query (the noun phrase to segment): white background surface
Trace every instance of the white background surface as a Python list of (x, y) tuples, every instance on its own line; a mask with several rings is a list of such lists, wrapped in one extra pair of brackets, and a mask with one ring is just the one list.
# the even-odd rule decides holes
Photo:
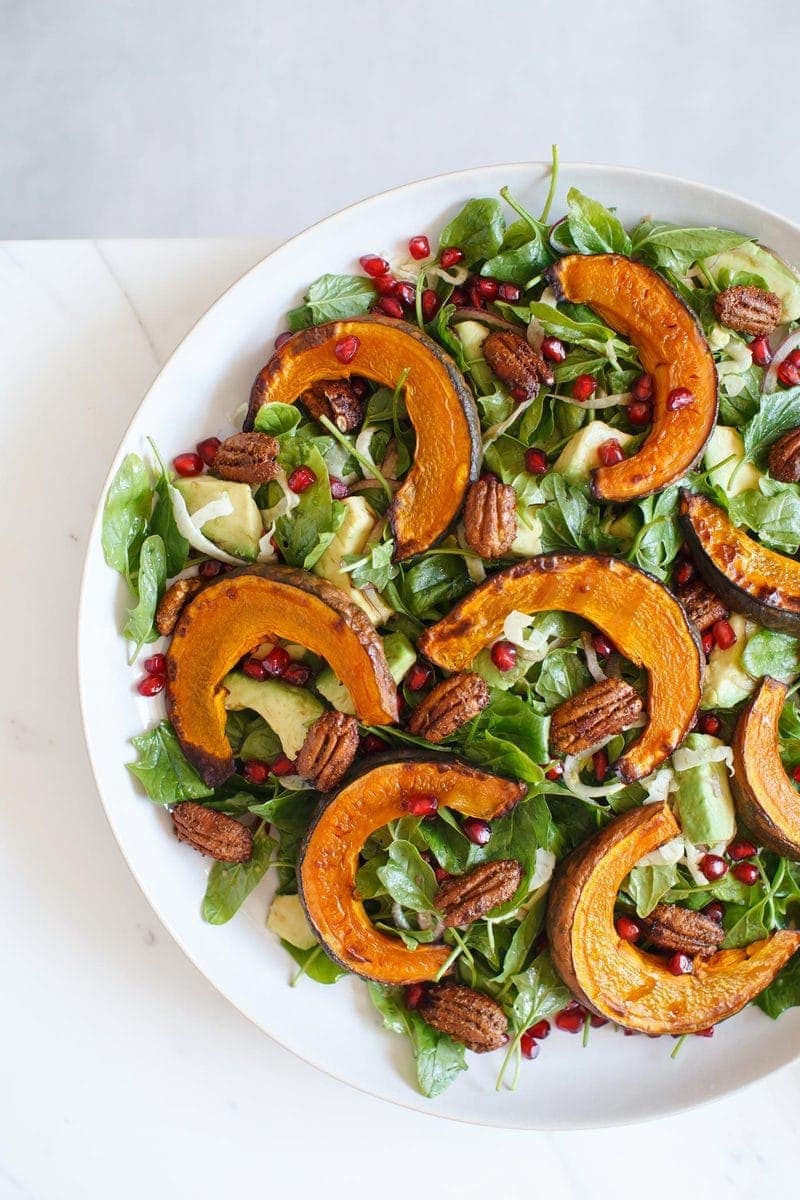
[(379, 1104), (325, 1079), (275, 1046), (217, 996), (164, 934), (129, 875), (102, 815), (80, 741), (73, 648), (77, 587), (86, 534), (105, 467), (133, 410), (168, 352), (218, 293), (278, 240), (341, 204), (408, 178), (479, 162), (542, 156), (551, 140), (560, 140), (565, 155), (654, 167), (737, 189), (797, 220), (795, 8), (774, 2), (768, 18), (745, 4), (574, 4), (570, 9), (531, 4), (236, 4), (225, 5), (0, 3), (3, 187), (0, 191), (0, 235), (247, 232), (260, 241), (8, 244), (0, 258), (0, 409), (4, 511), (0, 534), (3, 570), (2, 813), (0, 1039), (5, 1087), (0, 1088), (0, 1197), (51, 1200), (268, 1194), (407, 1197), (424, 1191), (471, 1196), (615, 1196), (636, 1190), (656, 1198), (686, 1191), (736, 1196), (795, 1186), (800, 1068), (792, 1068), (737, 1097), (653, 1127), (576, 1135), (511, 1134), (449, 1125)]

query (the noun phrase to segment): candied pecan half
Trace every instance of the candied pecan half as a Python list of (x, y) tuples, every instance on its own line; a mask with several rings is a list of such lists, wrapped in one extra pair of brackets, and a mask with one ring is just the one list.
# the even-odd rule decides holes
[(495, 375), (508, 387), (515, 400), (522, 401), (529, 400), (537, 394), (542, 383), (551, 386), (554, 381), (553, 372), (546, 362), (529, 344), (524, 336), (513, 331), (497, 331), (489, 335), (482, 343), (482, 354)]
[(362, 424), (364, 413), (364, 400), (360, 398), (351, 382), (346, 379), (319, 380), (299, 396), (301, 402), (312, 417), (317, 420), (324, 416), (331, 420), (341, 432), (351, 432)]
[(471, 673), (456, 673), (435, 686), (413, 711), (408, 722), (408, 728), (411, 733), (422, 736), (431, 743), (438, 743), (475, 717), (488, 705), (490, 697), (487, 685), (479, 675)]
[(315, 788), (320, 791), (329, 791), (338, 785), (354, 759), (359, 743), (358, 725), (354, 717), (338, 711), (326, 711), (310, 726), (296, 761), (297, 773), (314, 783)]
[(163, 636), (171, 635), (176, 625), (182, 609), (188, 602), (204, 585), (204, 581), (198, 577), (190, 577), (176, 580), (165, 592), (158, 604), (156, 612), (155, 623), (158, 633)]
[(173, 826), (178, 839), (187, 843), (200, 852), (222, 862), (233, 863), (242, 863), (251, 859), (253, 842), (250, 829), (231, 817), (194, 802), (188, 801), (176, 805), (172, 812)]
[(768, 461), (770, 474), (776, 479), (785, 482), (800, 482), (800, 426), (787, 432), (777, 439), (770, 449)]
[(417, 1010), (427, 1023), (457, 1040), (477, 1054), (494, 1050), (505, 1044), (508, 1039), (507, 1019), (501, 1006), (489, 996), (461, 984), (434, 984), (425, 989)]
[(443, 915), (446, 927), (461, 927), (479, 919), (514, 895), (521, 881), (522, 871), (520, 863), (512, 858), (481, 864), (468, 873), (450, 878), (441, 887), (435, 897), (435, 905)]
[(269, 435), (257, 432), (246, 432), (233, 435), (224, 441), (218, 449), (210, 469), (212, 474), (222, 479), (256, 485), (260, 485), (276, 477), (278, 469), (277, 462), (279, 447), (277, 440)]
[(469, 485), (464, 510), (464, 536), (468, 546), (483, 558), (496, 559), (509, 551), (517, 532), (516, 493), (511, 485), (503, 484), (494, 476), (488, 475)]
[(642, 699), (630, 684), (619, 678), (609, 678), (593, 684), (557, 708), (551, 716), (550, 739), (555, 750), (561, 754), (572, 755), (582, 752), (629, 727), (638, 719), (643, 710)]
[(677, 596), (686, 611), (688, 617), (697, 628), (699, 632), (703, 633), (719, 620), (725, 619), (728, 615), (728, 610), (714, 592), (701, 579), (692, 579), (688, 584), (678, 589)]
[(771, 333), (780, 322), (782, 314), (782, 303), (779, 297), (771, 292), (755, 286), (736, 285), (728, 288), (717, 294), (714, 303), (715, 314), (720, 323), (734, 330), (755, 335), (763, 335)]
[(725, 934), (720, 924), (707, 914), (676, 905), (660, 904), (646, 917), (639, 922), (650, 942), (661, 949), (706, 957), (713, 955), (723, 942)]

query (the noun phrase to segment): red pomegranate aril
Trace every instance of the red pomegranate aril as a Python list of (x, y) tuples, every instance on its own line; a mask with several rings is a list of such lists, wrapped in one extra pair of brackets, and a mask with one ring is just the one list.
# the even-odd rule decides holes
[(800, 783), (800, 765), (795, 766), (792, 772), (792, 776), (794, 781)]
[(547, 336), (543, 338), (540, 349), (542, 357), (546, 360), (550, 362), (559, 364), (565, 361), (567, 354), (565, 346), (561, 340), (552, 336)]
[(454, 877), (444, 868), (438, 864), (433, 867), (436, 881), (439, 885), (441, 885)]
[(425, 989), (423, 984), (419, 983), (414, 983), (409, 985), (405, 988), (404, 995), (405, 1004), (408, 1009), (416, 1009), (421, 1001), (423, 997)]
[(469, 282), (468, 289), (469, 299), (471, 307), (481, 310), (485, 310), (486, 306), (484, 298), (478, 288), (477, 279), (473, 279)]
[(599, 1028), (609, 1024), (609, 1019), (600, 1016), (596, 1014), (592, 1014), (590, 1017), (590, 1024), (592, 1028)]
[(146, 671), (151, 674), (163, 675), (166, 671), (166, 656), (162, 653), (158, 653), (146, 659), (143, 664)]
[(610, 657), (614, 651), (613, 645), (605, 635), (601, 633), (594, 633), (591, 638), (591, 644), (597, 655), (606, 658)]
[(673, 389), (668, 393), (666, 406), (668, 411), (676, 411), (684, 408), (691, 404), (694, 400), (694, 395), (691, 390), (685, 387), (678, 387)]
[(702, 912), (718, 923), (722, 922), (725, 911), (724, 906), (719, 900), (714, 900), (702, 908)]
[(412, 258), (418, 261), (422, 260), (430, 256), (430, 246), (428, 237), (424, 235), (416, 235), (409, 240), (408, 247)]
[(652, 423), (652, 409), (650, 404), (645, 401), (633, 401), (628, 405), (627, 412), (628, 418), (631, 423), (636, 426), (644, 426)]
[(424, 664), (419, 662), (415, 662), (410, 669), (407, 674), (404, 681), (409, 690), (413, 692), (421, 691), (429, 682), (432, 676), (432, 669)]
[(210, 559), (200, 564), (198, 568), (198, 575), (202, 578), (208, 580), (216, 577), (222, 573), (225, 565), (216, 560)]
[(349, 335), (334, 345), (334, 354), (338, 361), (344, 364), (348, 364), (355, 358), (360, 346), (360, 339), (355, 335)]
[(561, 763), (555, 762), (545, 773), (545, 777), (552, 782), (558, 782), (563, 776), (563, 767)]
[(242, 669), (244, 673), (255, 680), (262, 681), (267, 677), (267, 671), (262, 661), (256, 658), (250, 657), (243, 662)]
[(397, 284), (394, 294), (400, 301), (403, 305), (410, 308), (414, 305), (416, 296), (416, 289), (413, 284), (406, 282)]
[(173, 460), (173, 465), (177, 474), (183, 477), (191, 477), (199, 475), (203, 471), (204, 465), (203, 460), (198, 453), (187, 452), (176, 456)]
[(800, 367), (800, 349), (793, 349), (786, 356), (785, 362), (786, 361), (797, 367)]
[(436, 292), (431, 289), (425, 289), (422, 294), (421, 301), (422, 314), (425, 321), (431, 321), (437, 314), (441, 306), (441, 302)]
[(401, 302), (393, 295), (388, 295), (381, 298), (376, 306), (378, 310), (388, 317), (395, 319), (402, 319), (404, 315), (403, 306)]
[(295, 773), (295, 762), (289, 758), (284, 754), (280, 754), (272, 763), (270, 767), (271, 773), (277, 777), (283, 777)]
[(310, 468), (306, 466), (300, 466), (293, 471), (288, 478), (288, 486), (295, 494), (302, 494), (315, 484), (317, 479), (315, 472)]
[(461, 287), (455, 287), (451, 295), (450, 302), (457, 308), (461, 308), (466, 306), (468, 302), (468, 297), (465, 290)]
[(416, 791), (407, 794), (403, 801), (403, 808), (413, 816), (430, 817), (435, 815), (439, 806), (437, 797), (432, 793)]
[(532, 1035), (530, 1030), (523, 1033), (520, 1039), (520, 1049), (523, 1057), (531, 1060), (537, 1057), (540, 1051), (540, 1048), (537, 1041)]
[(243, 775), (247, 782), (252, 784), (259, 785), (266, 783), (269, 777), (270, 772), (270, 768), (268, 764), (259, 760), (248, 760), (243, 765)]
[(698, 866), (703, 875), (711, 882), (718, 880), (725, 876), (728, 870), (728, 865), (721, 856), (713, 854), (705, 854), (700, 860)]
[(745, 862), (738, 862), (731, 870), (731, 874), (740, 882), (748, 886), (754, 885), (758, 880), (760, 876), (760, 872), (756, 864)]
[(362, 737), (359, 747), (361, 753), (369, 755), (380, 753), (387, 749), (387, 743), (379, 736), (375, 734), (367, 734)]
[(340, 478), (330, 475), (329, 479), (331, 494), (334, 499), (341, 500), (349, 496), (349, 490), (346, 484)]
[(283, 331), (274, 339), (274, 346), (275, 350), (278, 350), (290, 340), (293, 335), (292, 331)]
[(638, 941), (641, 935), (641, 929), (638, 923), (634, 920), (625, 916), (619, 916), (615, 923), (616, 932), (622, 940), (634, 943)]
[(601, 783), (605, 780), (608, 770), (609, 764), (608, 753), (604, 748), (595, 752), (592, 756), (592, 762), (594, 775), (597, 782)]
[(141, 679), (137, 686), (137, 691), (143, 696), (148, 697), (152, 697), (158, 694), (163, 690), (166, 681), (164, 673), (158, 673), (154, 674), (150, 674)]
[(469, 841), (478, 846), (484, 846), (491, 840), (491, 827), (489, 823), (479, 818), (466, 818), (462, 824), (462, 830)]
[(767, 335), (762, 335), (754, 338), (750, 343), (749, 347), (752, 357), (753, 363), (762, 367), (766, 367), (771, 363), (773, 355)]
[(292, 662), (283, 672), (281, 676), (282, 681), (290, 685), (303, 687), (308, 684), (313, 674), (311, 667), (306, 664), (299, 662)]
[(701, 639), (703, 652), (707, 658), (712, 651), (715, 643), (714, 636), (712, 631), (708, 631), (702, 635)]
[(440, 257), (440, 264), (447, 270), (463, 261), (464, 257), (463, 251), (457, 247), (449, 247), (442, 250)]
[(682, 561), (677, 566), (675, 570), (675, 580), (678, 585), (683, 586), (687, 584), (694, 576), (694, 567), (692, 563), (688, 561)]
[(548, 1020), (542, 1019), (528, 1029), (526, 1032), (538, 1041), (544, 1040), (550, 1034), (550, 1025)]
[(480, 481), (495, 482), (499, 482), (498, 476), (494, 473), (490, 471), (484, 471), (480, 476)]
[(495, 279), (484, 277), (478, 279), (476, 286), (479, 293), (484, 299), (493, 300), (497, 298), (499, 294), (499, 283)]
[(651, 375), (647, 374), (643, 374), (635, 380), (632, 386), (631, 393), (635, 401), (644, 402), (648, 402), (652, 399), (653, 393), (653, 380)]
[(726, 852), (729, 858), (734, 862), (738, 862), (752, 858), (756, 855), (757, 851), (756, 846), (745, 840), (741, 839), (730, 842), (728, 846)]
[(597, 381), (594, 376), (587, 374), (580, 374), (574, 381), (572, 387), (572, 392), (573, 398), (581, 402), (586, 402), (592, 397), (597, 387)]
[(521, 298), (522, 292), (522, 288), (515, 284), (507, 282), (499, 283), (498, 292), (498, 298), (503, 301), (511, 303), (515, 303)]
[(780, 364), (777, 368), (777, 377), (781, 384), (787, 387), (797, 386), (800, 382), (800, 366), (794, 363), (787, 357)]
[(681, 952), (677, 952), (668, 957), (667, 964), (668, 969), (672, 974), (677, 976), (689, 974), (693, 973), (693, 960), (686, 954)]
[(578, 1008), (567, 1008), (558, 1013), (555, 1017), (555, 1025), (560, 1030), (571, 1033), (577, 1033), (583, 1027), (584, 1021), (584, 1014), (582, 1009)]
[(602, 465), (607, 467), (612, 466), (624, 460), (625, 456), (623, 449), (617, 439), (611, 438), (601, 443), (598, 447), (598, 457)]
[(623, 1028), (623, 1034), (625, 1037), (640, 1036), (640, 1031), (628, 1028)]
[(283, 646), (275, 645), (262, 660), (262, 665), (269, 676), (280, 677), (292, 663), (291, 657), (287, 650)]
[(737, 642), (737, 636), (731, 624), (727, 620), (723, 619), (714, 623), (712, 630), (715, 642), (718, 647), (723, 650), (730, 648)]
[(196, 447), (197, 452), (207, 467), (212, 466), (218, 450), (221, 444), (221, 439), (214, 437), (210, 437), (199, 442)]
[(704, 734), (715, 736), (719, 733), (721, 726), (721, 720), (714, 714), (708, 713), (701, 716), (698, 722), (698, 731)]
[(531, 398), (531, 390), (525, 386), (519, 386), (511, 389), (510, 392), (511, 397), (519, 404), (526, 402)]
[(517, 648), (510, 642), (502, 640), (495, 643), (492, 647), (490, 653), (491, 661), (498, 671), (502, 672), (506, 672), (512, 669), (516, 666), (517, 656)]
[(397, 281), (391, 274), (385, 274), (373, 279), (373, 284), (379, 294), (383, 296), (392, 294), (397, 286)]
[(376, 254), (363, 255), (359, 260), (360, 265), (365, 273), (372, 278), (378, 277), (387, 273), (389, 269), (389, 264), (386, 260)]
[(528, 472), (535, 475), (542, 475), (546, 473), (548, 469), (548, 458), (546, 453), (542, 450), (538, 448), (529, 448), (526, 452), (524, 457), (525, 467)]
[(694, 1036), (706, 1038), (711, 1038), (714, 1034), (714, 1026), (707, 1028), (702, 1030), (696, 1031)]

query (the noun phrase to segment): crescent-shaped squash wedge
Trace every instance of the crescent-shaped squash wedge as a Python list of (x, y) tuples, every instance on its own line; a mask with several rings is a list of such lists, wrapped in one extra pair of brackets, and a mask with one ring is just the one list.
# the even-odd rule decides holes
[[(653, 421), (645, 442), (635, 454), (614, 465), (597, 467), (593, 472), (592, 491), (596, 499), (625, 504), (662, 489), (681, 478), (700, 456), (713, 430), (718, 409), (716, 368), (704, 335), (693, 314), (661, 277), (644, 265), (617, 254), (569, 255), (550, 267), (547, 274), (558, 298), (591, 306), (611, 328), (629, 338), (637, 348), (643, 369), (653, 379)], [(670, 393), (679, 388), (688, 389), (693, 399), (683, 407), (671, 407)]]
[[(375, 316), (328, 323), (299, 332), (278, 349), (254, 381), (245, 428), (252, 428), (259, 408), (271, 402), (293, 403), (316, 381), (360, 375), (394, 390), (406, 370), (405, 403), (417, 437), (414, 461), (390, 507), (389, 516), (395, 540), (395, 559), (401, 561), (424, 551), (445, 533), (460, 510), (469, 483), (477, 478), (482, 454), (479, 416), (473, 393), (452, 360), (434, 341), (409, 324)], [(336, 355), (336, 346), (352, 336), (358, 339), (358, 348), (353, 358), (343, 363)]]
[(767, 628), (800, 637), (800, 562), (764, 547), (732, 523), (724, 511), (705, 497), (685, 491), (681, 494), (679, 514), (686, 540), (700, 574), (727, 606)]
[(166, 709), (186, 756), (209, 786), (216, 787), (234, 772), (233, 755), (225, 734), (224, 677), (249, 650), (271, 637), (285, 638), (325, 657), (352, 697), (358, 718), (369, 724), (388, 724), (398, 720), (396, 689), (384, 655), (382, 642), (365, 614), (337, 588), (308, 573), (288, 567), (257, 565), (230, 572), (222, 580), (203, 589), (182, 611), (167, 653)]
[(501, 636), (505, 619), (514, 610), (529, 614), (560, 610), (578, 614), (607, 633), (621, 654), (648, 671), (648, 723), (640, 737), (614, 765), (619, 775), (628, 782), (645, 777), (676, 748), (690, 729), (700, 702), (704, 659), (698, 636), (680, 604), (662, 584), (645, 573), (621, 561), (601, 555), (556, 553), (534, 557), (497, 573), (459, 602), (448, 616), (424, 631), (417, 645), (436, 664), (450, 671), (468, 669), (481, 649)]
[(667, 805), (653, 804), (634, 809), (617, 818), (576, 849), (559, 865), (548, 896), (547, 927), (555, 967), (578, 999), (599, 1014), (626, 1027), (650, 1034), (682, 1034), (699, 1032), (736, 1013), (767, 986), (800, 945), (800, 931), (784, 930), (742, 948), (721, 950), (708, 958), (695, 958), (693, 973), (676, 976), (670, 972), (664, 958), (648, 953), (619, 937), (615, 929), (614, 912), (618, 891), (631, 868), (644, 856), (677, 835), (679, 828)]
[(734, 771), (732, 783), (738, 811), (743, 821), (765, 846), (784, 856), (800, 861), (800, 794), (792, 785), (783, 767), (778, 748), (778, 725), (788, 690), (786, 684), (765, 676), (753, 697), (739, 716), (733, 741)]
[(414, 791), (435, 794), (440, 806), (489, 821), (509, 811), (526, 792), (524, 785), (484, 773), (451, 758), (408, 755), (399, 759), (383, 760), (345, 784), (335, 796), (321, 805), (312, 821), (298, 860), (298, 888), (309, 922), (328, 954), (349, 971), (388, 984), (403, 984), (434, 979), (446, 961), (451, 948), (424, 944), (411, 951), (400, 940), (382, 933), (372, 924), (355, 887), (360, 852), (369, 835), (388, 823), (409, 814), (403, 802)]

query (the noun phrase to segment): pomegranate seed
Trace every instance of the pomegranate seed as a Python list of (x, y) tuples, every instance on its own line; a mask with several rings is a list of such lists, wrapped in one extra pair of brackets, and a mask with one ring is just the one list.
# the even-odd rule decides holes
[(520, 1039), (520, 1049), (523, 1056), (531, 1061), (539, 1055), (540, 1048), (536, 1040), (529, 1030), (523, 1033)]
[(361, 256), (359, 262), (364, 272), (369, 276), (373, 278), (378, 277), (387, 273), (389, 269), (389, 263), (380, 256), (373, 254)]
[(162, 691), (165, 685), (166, 680), (163, 674), (160, 673), (156, 674), (150, 674), (141, 679), (137, 686), (137, 690), (142, 696), (149, 697), (153, 697)]
[(709, 656), (714, 647), (714, 637), (713, 632), (709, 631), (702, 635), (701, 639), (703, 651), (706, 657)]
[(279, 350), (284, 345), (291, 339), (293, 335), (291, 331), (283, 331), (274, 339), (274, 346), (275, 350)]
[(571, 1009), (568, 1008), (558, 1013), (555, 1017), (555, 1024), (558, 1029), (571, 1033), (576, 1033), (583, 1027), (584, 1019), (583, 1011), (579, 1008)]
[(553, 336), (546, 336), (542, 341), (540, 349), (543, 358), (548, 361), (554, 363), (561, 363), (565, 361), (566, 357), (566, 348), (561, 340)]
[(711, 1038), (714, 1034), (714, 1026), (702, 1030), (696, 1031), (695, 1036), (706, 1038)]
[(694, 567), (692, 563), (688, 561), (683, 561), (675, 568), (675, 580), (678, 585), (683, 586), (687, 584), (692, 578), (694, 574)]
[(792, 772), (792, 776), (795, 782), (800, 782), (800, 764), (794, 768)]
[(421, 691), (429, 682), (432, 676), (432, 669), (428, 666), (419, 662), (413, 664), (405, 678), (405, 682), (410, 691), (415, 692)]
[(757, 854), (757, 848), (753, 844), (745, 840), (737, 840), (730, 843), (727, 848), (726, 852), (728, 856), (732, 861), (737, 862), (752, 858)]
[(552, 782), (558, 782), (563, 776), (563, 765), (559, 762), (555, 762), (545, 773), (545, 777)]
[(491, 838), (491, 827), (488, 822), (478, 818), (466, 818), (462, 824), (462, 830), (469, 841), (478, 846), (483, 846), (487, 844)]
[(766, 367), (771, 363), (773, 356), (768, 337), (764, 334), (753, 339), (749, 345), (753, 361), (757, 366)]
[(395, 319), (402, 319), (404, 315), (402, 303), (395, 297), (391, 296), (383, 296), (379, 301), (376, 308), (385, 315)]
[(502, 640), (495, 643), (492, 647), (490, 653), (491, 660), (494, 666), (501, 672), (507, 672), (515, 667), (517, 659), (517, 649), (512, 643)]
[(262, 665), (266, 673), (271, 676), (278, 677), (282, 676), (292, 662), (291, 656), (283, 646), (275, 645), (262, 661)]
[(225, 565), (215, 560), (208, 560), (200, 564), (198, 571), (199, 576), (204, 579), (211, 579), (216, 577), (222, 573)]
[(731, 873), (738, 881), (748, 886), (754, 885), (758, 880), (760, 876), (758, 867), (754, 863), (738, 862), (732, 869)]
[(628, 405), (627, 412), (628, 418), (631, 424), (638, 426), (644, 426), (652, 423), (652, 409), (650, 404), (644, 401), (633, 401)]
[(715, 881), (723, 877), (728, 872), (728, 865), (722, 857), (714, 854), (705, 854), (699, 861), (699, 868), (703, 875), (710, 881)]
[(698, 728), (701, 733), (715, 736), (719, 733), (721, 726), (720, 719), (714, 714), (709, 713), (701, 716), (698, 722)]
[(498, 292), (498, 298), (504, 301), (512, 303), (516, 302), (521, 298), (522, 290), (518, 285), (512, 283), (504, 282), (499, 285)]
[(221, 444), (221, 439), (214, 437), (210, 437), (199, 442), (196, 447), (197, 452), (200, 457), (206, 466), (212, 466), (218, 450)]
[(422, 294), (421, 302), (422, 314), (425, 321), (432, 321), (437, 314), (441, 306), (441, 301), (435, 291), (431, 289), (425, 289)]
[(611, 438), (601, 443), (598, 447), (598, 457), (602, 465), (609, 467), (614, 465), (624, 460), (625, 456), (621, 446), (617, 439)]
[(640, 1031), (628, 1028), (624, 1028), (623, 1031), (624, 1036), (629, 1037), (636, 1036), (640, 1036)]
[(550, 1024), (546, 1019), (542, 1019), (526, 1031), (539, 1042), (544, 1039), (550, 1034)]
[(173, 465), (177, 474), (183, 477), (191, 477), (199, 475), (203, 470), (204, 464), (202, 459), (199, 454), (188, 452), (176, 456), (173, 460)]
[(267, 677), (267, 672), (263, 662), (255, 658), (250, 657), (246, 659), (242, 666), (243, 673), (256, 680), (261, 681)]
[(349, 496), (349, 490), (346, 484), (340, 478), (331, 475), (329, 479), (331, 494), (334, 499), (341, 500)]
[(548, 458), (546, 453), (542, 450), (538, 448), (529, 448), (526, 452), (524, 457), (525, 467), (528, 472), (535, 475), (541, 475), (546, 473), (548, 469)]
[(441, 885), (454, 877), (441, 866), (437, 864), (434, 867), (434, 872), (437, 883)]
[(637, 942), (641, 934), (641, 929), (638, 923), (634, 920), (625, 916), (619, 916), (615, 923), (616, 932), (621, 939), (633, 943)]
[(461, 249), (457, 247), (449, 247), (441, 251), (440, 262), (443, 268), (448, 269), (463, 261), (464, 255)]
[(652, 399), (654, 387), (653, 382), (653, 377), (649, 374), (643, 374), (636, 379), (630, 391), (635, 401), (648, 402)]
[(277, 777), (281, 777), (295, 773), (295, 762), (289, 758), (284, 754), (280, 754), (273, 762), (270, 767), (271, 773)]
[(490, 471), (486, 471), (481, 474), (480, 479), (481, 481), (494, 482), (499, 482), (498, 476)]
[(301, 687), (307, 685), (313, 674), (311, 667), (306, 664), (299, 662), (293, 662), (284, 671), (281, 676), (281, 679), (288, 684)]
[(611, 656), (614, 651), (613, 646), (606, 636), (601, 633), (594, 633), (591, 639), (592, 645), (597, 655), (607, 658)]
[(608, 1024), (610, 1020), (594, 1014), (590, 1016), (590, 1024), (592, 1028), (599, 1028)]
[(800, 367), (800, 349), (794, 349), (788, 353), (785, 360), (791, 363), (793, 366)]
[(788, 387), (797, 386), (800, 382), (800, 366), (790, 361), (788, 357), (781, 362), (777, 369), (777, 378), (784, 386)]
[(510, 390), (511, 397), (518, 403), (525, 403), (531, 396), (531, 389), (527, 386), (520, 385), (515, 387)]
[(334, 345), (334, 354), (338, 361), (344, 364), (350, 363), (356, 355), (360, 346), (360, 339), (355, 335), (349, 335)]
[(367, 734), (360, 740), (360, 751), (365, 754), (370, 755), (382, 752), (387, 748), (386, 742), (376, 734)]
[(403, 808), (414, 816), (429, 817), (436, 815), (439, 805), (438, 800), (434, 794), (420, 791), (414, 791), (407, 794), (403, 801)]
[(693, 402), (694, 396), (690, 389), (683, 387), (679, 387), (671, 390), (668, 394), (666, 408), (670, 411), (676, 411), (688, 406)]
[(416, 290), (413, 284), (406, 282), (397, 284), (394, 294), (400, 301), (403, 305), (410, 308), (415, 304)]
[(269, 765), (263, 761), (255, 760), (248, 760), (243, 765), (243, 776), (250, 784), (260, 785), (266, 783), (268, 779), (270, 771)]
[(166, 656), (162, 653), (158, 653), (144, 660), (144, 668), (148, 673), (162, 675), (166, 673)]
[(669, 957), (667, 961), (667, 966), (669, 971), (675, 976), (690, 974), (693, 972), (693, 961), (687, 954), (680, 952), (676, 952)]
[(732, 626), (727, 620), (723, 619), (714, 623), (712, 630), (715, 642), (719, 648), (724, 650), (733, 646), (737, 641), (737, 636)]
[(604, 748), (594, 753), (592, 757), (593, 770), (597, 782), (603, 782), (607, 775), (609, 763), (608, 754)]
[(424, 235), (416, 235), (410, 239), (408, 245), (409, 251), (413, 259), (420, 261), (430, 256), (430, 246), (428, 237)]
[(405, 989), (404, 996), (406, 1007), (413, 1010), (417, 1008), (423, 997), (425, 989), (422, 983), (409, 984)]
[(496, 280), (486, 277), (482, 277), (477, 280), (476, 286), (479, 293), (482, 297), (489, 300), (493, 300), (497, 298), (499, 293), (499, 284)]
[(460, 287), (455, 287), (450, 298), (450, 302), (457, 308), (465, 307), (467, 305), (468, 299), (467, 295), (464, 289)]
[(701, 911), (706, 915), (718, 923), (722, 922), (725, 911), (724, 906), (719, 900), (714, 900), (705, 906)]
[(373, 283), (379, 295), (383, 296), (392, 294), (397, 286), (397, 281), (391, 274), (385, 274), (374, 279)]
[(597, 387), (597, 381), (594, 376), (587, 374), (581, 374), (573, 381), (572, 391), (573, 397), (580, 402), (584, 402), (590, 399)]
[(484, 298), (478, 288), (477, 284), (477, 280), (473, 279), (469, 284), (469, 298), (471, 306), (476, 309), (485, 310)]
[(288, 478), (288, 486), (295, 494), (302, 494), (315, 484), (317, 479), (315, 472), (310, 468), (306, 466), (302, 466), (295, 469)]

